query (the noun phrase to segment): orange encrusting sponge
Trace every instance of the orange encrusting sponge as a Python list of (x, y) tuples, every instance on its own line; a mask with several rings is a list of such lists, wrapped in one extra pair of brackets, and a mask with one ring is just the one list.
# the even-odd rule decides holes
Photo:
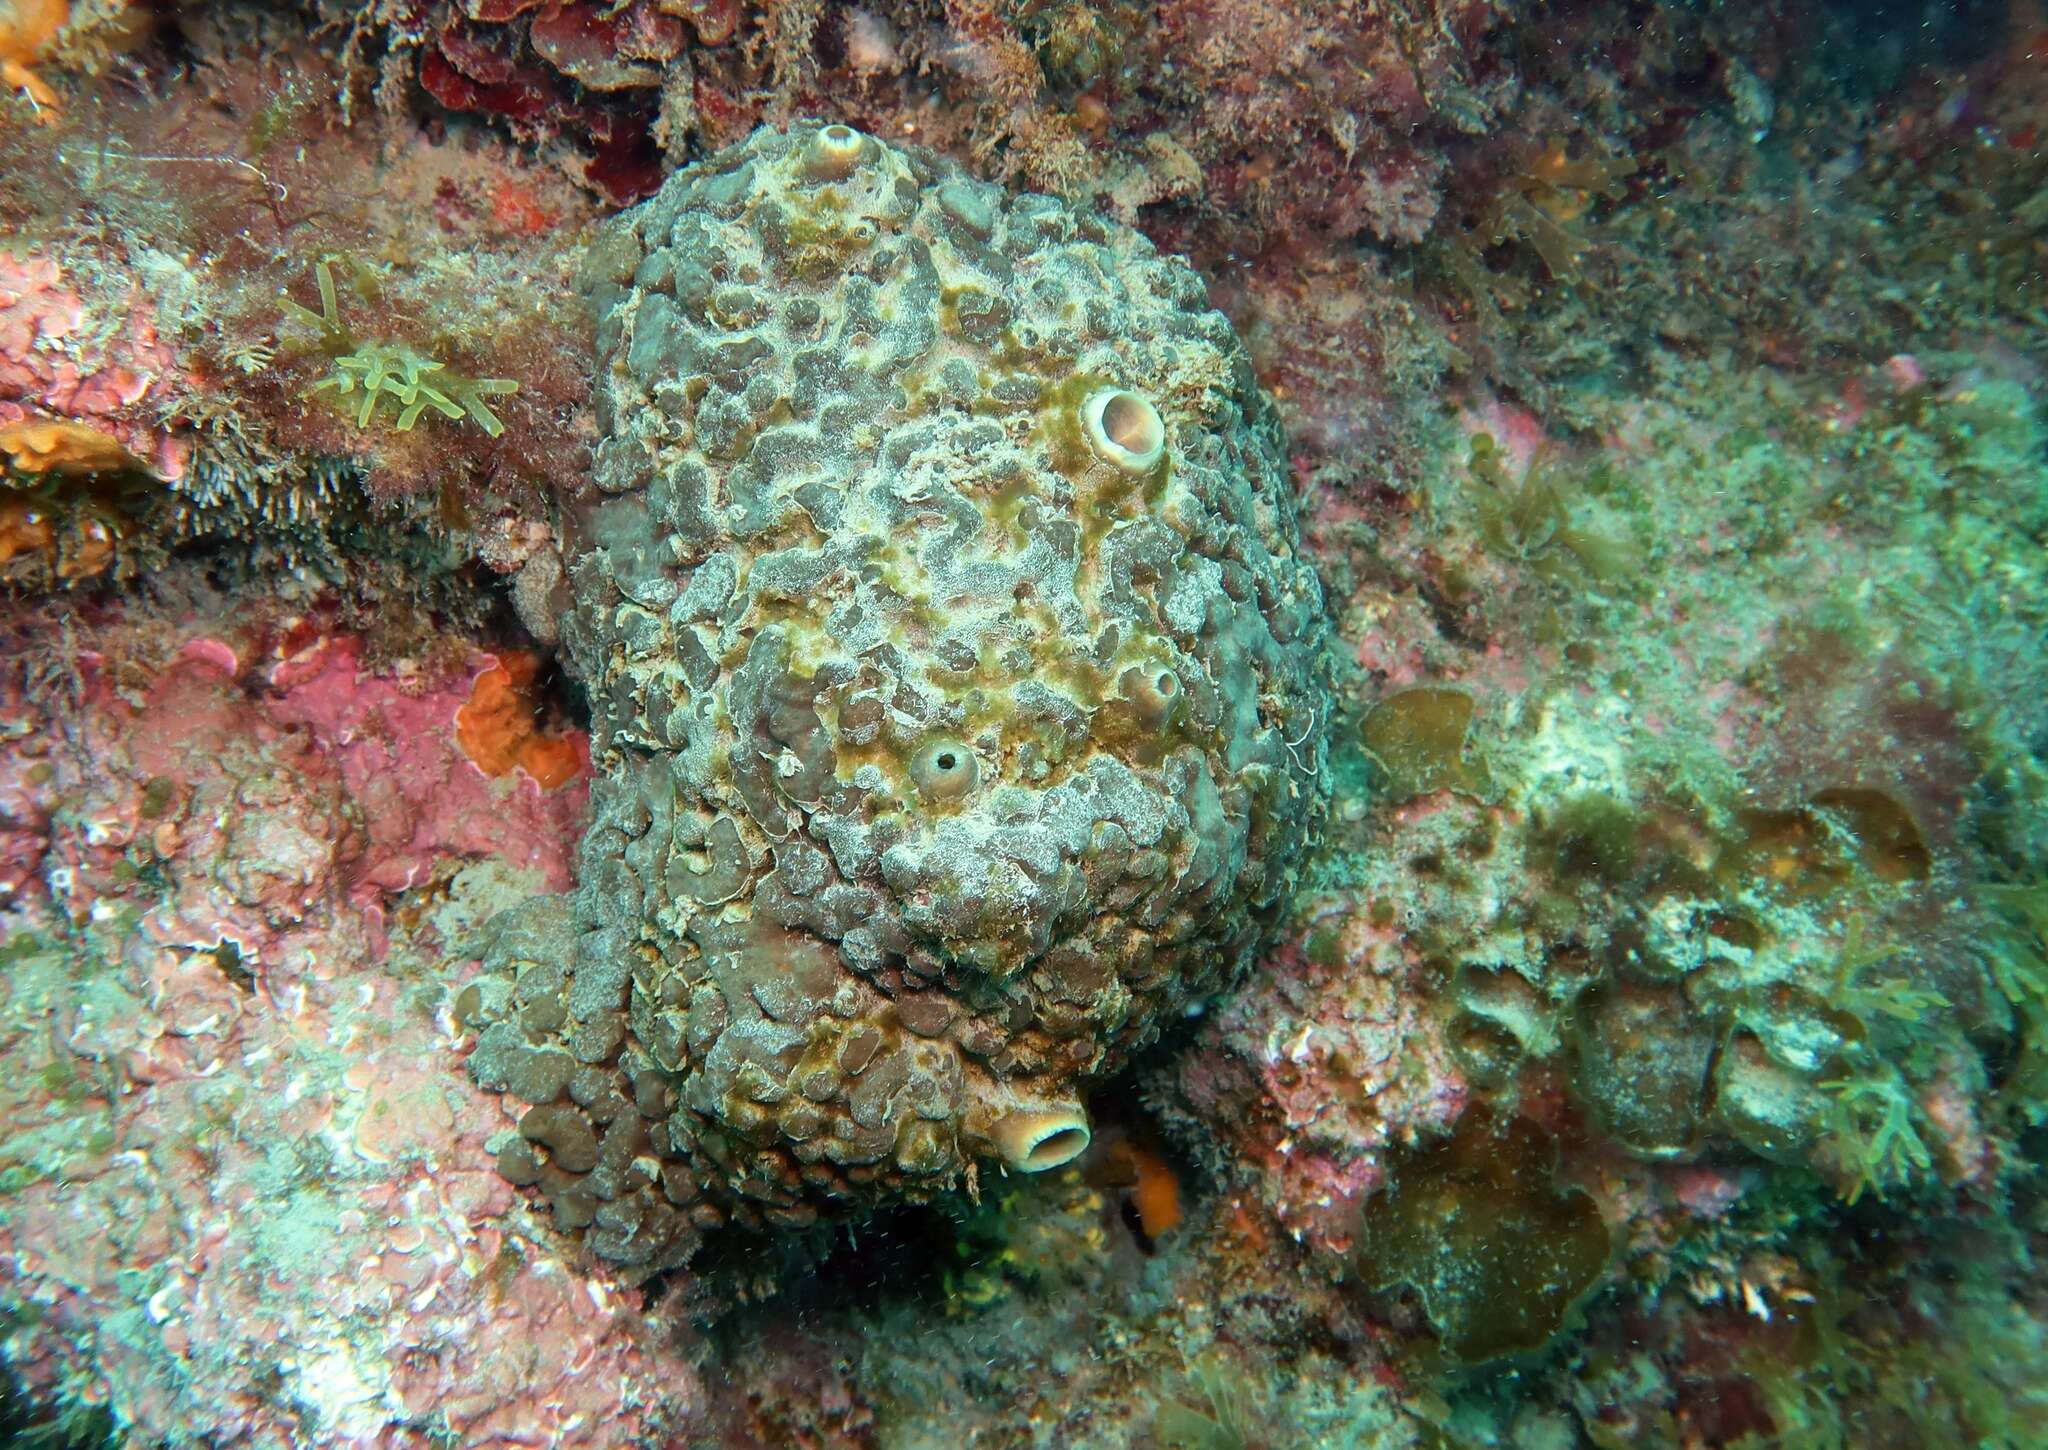
[(56, 108), (57, 95), (29, 69), (49, 42), (69, 19), (70, 0), (0, 0), (0, 78), (9, 90), (23, 90), (36, 106), (46, 111)]
[(1135, 1181), (1131, 1190), (1131, 1200), (1146, 1238), (1155, 1241), (1179, 1225), (1183, 1214), (1179, 1181), (1173, 1169), (1160, 1154), (1132, 1142), (1126, 1146)]
[(46, 512), (31, 500), (0, 497), (0, 565), (22, 554), (39, 554), (54, 547), (55, 535)]
[(6, 453), (13, 467), (22, 473), (68, 475), (125, 472), (151, 473), (150, 467), (109, 434), (91, 426), (67, 420), (34, 419), (0, 426), (0, 452)]
[(575, 777), (583, 762), (575, 740), (546, 735), (538, 727), (538, 707), (532, 688), (538, 672), (539, 659), (526, 652), (507, 652), (498, 656), (498, 664), (477, 678), (469, 701), (456, 712), (456, 739), (467, 756), (487, 775), (496, 778), (522, 768), (545, 789), (552, 789)]

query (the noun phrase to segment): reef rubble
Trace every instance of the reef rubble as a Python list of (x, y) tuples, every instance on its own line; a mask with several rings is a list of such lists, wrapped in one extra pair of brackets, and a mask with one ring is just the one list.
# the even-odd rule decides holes
[(473, 1442), (538, 1436), (558, 1445), (606, 1445), (691, 1403), (691, 1371), (629, 1310), (626, 1292), (521, 1232), (481, 1144), (508, 1121), (494, 1099), (440, 1070), (462, 1040), (448, 1003), (476, 968), (463, 946), (504, 903), (565, 883), (588, 778), (544, 788), (524, 772), (493, 781), (461, 748), (457, 719), (496, 662), (473, 650), (428, 667), (367, 669), (357, 640), (314, 615), (254, 624), (223, 599), (180, 620), (11, 618), (0, 771), (5, 868), (6, 1166), (0, 1249), (10, 1309), (9, 1368), (27, 1388), (156, 1436), (236, 1436), (250, 1443), (423, 1443), (390, 1435), (430, 1421)]

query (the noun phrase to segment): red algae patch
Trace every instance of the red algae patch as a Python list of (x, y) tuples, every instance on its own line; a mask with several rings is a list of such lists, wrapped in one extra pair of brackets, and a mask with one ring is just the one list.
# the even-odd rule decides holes
[[(186, 637), (107, 608), (95, 620), (94, 650), (76, 652), (75, 693), (37, 692), (19, 667), (0, 674), (0, 1078), (0, 1299), (37, 1308), (10, 1332), (9, 1367), (30, 1397), (97, 1405), (135, 1441), (327, 1446), (670, 1443), (701, 1401), (695, 1369), (646, 1322), (617, 1278), (569, 1259), (515, 1216), (515, 1190), (488, 1167), (512, 1119), (461, 1074), (462, 1032), (443, 1006), (476, 970), (463, 946), (504, 903), (566, 880), (581, 791), (485, 780), (458, 749), (453, 720), (473, 682), (366, 665), (354, 637), (316, 634), (267, 668), (195, 618)], [(23, 619), (23, 659), (38, 658), (68, 615), (55, 608)]]
[(456, 736), (462, 750), (488, 777), (499, 778), (520, 768), (546, 789), (554, 789), (574, 778), (582, 767), (582, 755), (575, 740), (543, 733), (538, 722), (538, 707), (533, 687), (538, 670), (538, 658), (526, 652), (507, 652), (475, 681), (469, 701), (456, 713)]
[[(364, 815), (370, 845), (354, 876), (360, 889), (398, 890), (426, 879), (438, 854), (500, 855), (524, 869), (539, 871), (551, 890), (566, 884), (586, 794), (581, 782), (546, 791), (517, 778), (494, 782), (472, 768), (473, 756), (463, 748), (459, 718), (475, 687), (462, 676), (430, 684), (366, 670), (358, 641), (344, 636), (320, 640), (272, 673), (271, 684), (281, 692), (269, 709), (282, 722), (304, 725), (335, 762)], [(560, 741), (582, 760), (581, 736)]]

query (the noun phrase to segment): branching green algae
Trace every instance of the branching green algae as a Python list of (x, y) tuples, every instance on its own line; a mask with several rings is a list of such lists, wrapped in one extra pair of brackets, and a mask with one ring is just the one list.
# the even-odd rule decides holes
[(361, 397), (354, 407), (354, 425), (368, 428), (380, 402), (388, 399), (397, 410), (394, 426), (398, 432), (410, 431), (428, 408), (456, 422), (468, 417), (494, 439), (504, 434), (504, 425), (483, 399), (517, 393), (518, 382), (499, 378), (474, 379), (448, 371), (444, 363), (422, 356), (404, 344), (362, 340), (340, 315), (330, 262), (324, 258), (314, 265), (321, 309), (317, 314), (287, 297), (281, 299), (289, 318), (316, 333), (316, 348), (331, 359), (336, 374), (315, 382), (304, 391), (306, 396), (330, 391), (337, 399)]

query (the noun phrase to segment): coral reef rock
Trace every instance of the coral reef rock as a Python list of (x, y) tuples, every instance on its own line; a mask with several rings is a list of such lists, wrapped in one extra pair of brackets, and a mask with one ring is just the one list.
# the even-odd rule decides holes
[(1249, 961), (1288, 890), (1316, 821), (1328, 708), (1321, 587), (1300, 548), (1282, 432), (1235, 335), (1194, 272), (1131, 231), (1039, 195), (1010, 196), (933, 158), (830, 124), (755, 137), (677, 175), (594, 247), (587, 274), (598, 316), (600, 447), (572, 530), (565, 643), (593, 701), (594, 804), (573, 912), (546, 904), (506, 921), (492, 960), (500, 975), (467, 997), (477, 1080), (533, 1104), (500, 1168), (548, 1193), (558, 1218), (607, 1259), (652, 1268), (682, 1260), (708, 1225), (802, 1227), (833, 1207), (928, 1197), (970, 1177), (979, 1157), (1031, 1172), (1067, 1161), (1089, 1141), (1083, 1088)]

